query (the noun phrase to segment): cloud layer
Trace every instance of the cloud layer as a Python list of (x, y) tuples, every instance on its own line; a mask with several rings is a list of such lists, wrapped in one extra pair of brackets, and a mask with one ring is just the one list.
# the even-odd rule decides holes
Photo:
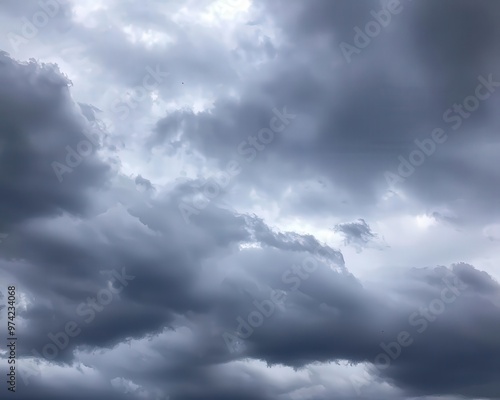
[[(328, 1), (197, 0), (134, 2), (50, 0), (0, 3), (0, 82), (0, 325), (8, 327), (9, 286), (16, 287), (16, 394), (19, 399), (332, 399), (496, 399), (500, 393), (500, 286), (498, 282), (499, 176), (497, 114), (500, 80), (496, 48), (500, 39), (496, 19), (500, 10), (496, 1)], [(10, 372), (9, 354), (2, 345), (0, 373)]]

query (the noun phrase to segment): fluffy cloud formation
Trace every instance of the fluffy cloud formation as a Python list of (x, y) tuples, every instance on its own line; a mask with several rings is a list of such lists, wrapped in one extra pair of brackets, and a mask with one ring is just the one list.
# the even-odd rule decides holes
[[(497, 117), (499, 77), (495, 50), (500, 39), (495, 17), (500, 9), (495, 1), (329, 1), (195, 0), (133, 2), (50, 0), (0, 3), (0, 75), (0, 326), (8, 328), (9, 287), (16, 287), (15, 395), (20, 399), (315, 399), (496, 399), (500, 392), (500, 286), (498, 282), (499, 175)], [(9, 374), (11, 350), (2, 345), (0, 373)], [(355, 49), (346, 60), (345, 43)]]

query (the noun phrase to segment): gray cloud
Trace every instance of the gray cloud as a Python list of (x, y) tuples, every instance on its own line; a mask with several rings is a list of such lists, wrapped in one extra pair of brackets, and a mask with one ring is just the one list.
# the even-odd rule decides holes
[[(356, 398), (419, 399), (498, 398), (500, 289), (496, 268), (498, 261), (493, 227), (498, 223), (497, 84), (490, 84), (490, 96), (466, 117), (460, 107), (485, 78), (497, 81), (498, 7), (495, 1), (401, 2), (403, 10), (347, 64), (338, 45), (352, 41), (358, 27), (364, 27), (383, 6), (377, 1), (253, 1), (233, 17), (230, 0), (219, 6), (227, 15), (211, 15), (212, 0), (85, 3), (45, 1), (3, 2), (0, 8), (0, 139), (0, 232), (6, 235), (0, 244), (0, 310), (6, 310), (7, 285), (17, 286), (17, 398), (22, 399), (307, 399)], [(438, 127), (449, 135), (398, 187), (388, 188), (384, 173), (399, 170), (400, 157), (407, 158)], [(232, 161), (237, 161), (242, 170), (186, 224), (178, 204), (190, 204), (201, 195), (200, 188)], [(23, 25), (48, 6), (57, 11), (37, 33), (13, 49), (10, 33), (23, 34)], [(160, 82), (137, 101), (128, 97), (156, 67), (165, 72)], [(268, 126), (277, 132), (268, 144), (253, 145), (251, 139)], [(272, 128), (288, 114), (294, 116), (284, 130)], [(0, 352), (2, 375), (7, 372), (6, 352)], [(71, 336), (67, 323), (74, 323), (81, 331)], [(334, 232), (341, 235), (346, 246), (339, 249)], [(118, 105), (127, 105), (126, 117), (118, 111)], [(274, 294), (281, 293), (283, 302), (272, 302)], [(7, 318), (1, 313), (0, 326), (7, 327)], [(234, 348), (228, 348), (227, 334), (234, 340)]]
[(348, 223), (344, 223), (338, 224), (333, 228), (335, 232), (341, 233), (344, 237), (344, 242), (346, 245), (350, 245), (356, 248), (358, 252), (361, 252), (363, 248), (369, 245), (375, 244), (378, 238), (377, 234), (373, 232), (369, 225), (368, 225), (364, 219), (360, 219), (357, 221)]

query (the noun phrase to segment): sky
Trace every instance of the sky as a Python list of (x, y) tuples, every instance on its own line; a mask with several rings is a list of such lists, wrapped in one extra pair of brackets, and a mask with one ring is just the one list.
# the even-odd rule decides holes
[(500, 97), (500, 2), (491, 0), (52, 0), (0, 1), (0, 328), (3, 332), (0, 349), (1, 397), (23, 400), (167, 400), (355, 400), (471, 400), (500, 398), (500, 157), (499, 115)]

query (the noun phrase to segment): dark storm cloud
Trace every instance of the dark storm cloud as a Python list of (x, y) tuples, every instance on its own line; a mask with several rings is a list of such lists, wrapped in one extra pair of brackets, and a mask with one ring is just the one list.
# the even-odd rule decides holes
[[(340, 359), (346, 359), (356, 362), (366, 361), (374, 362), (378, 355), (384, 353), (383, 348), (392, 347), (392, 352), (385, 353), (388, 361), (379, 366), (378, 373), (392, 380), (398, 386), (408, 388), (417, 395), (451, 393), (471, 396), (492, 397), (499, 387), (493, 375), (499, 370), (498, 357), (500, 343), (495, 334), (500, 327), (498, 323), (500, 286), (486, 275), (468, 265), (456, 264), (452, 270), (468, 289), (458, 284), (457, 296), (452, 295), (445, 282), (453, 282), (453, 278), (442, 278), (451, 272), (444, 268), (431, 271), (418, 270), (399, 284), (399, 288), (393, 291), (404, 300), (395, 302), (382, 295), (384, 289), (363, 288), (352, 281), (332, 277), (331, 272), (320, 271), (308, 280), (305, 289), (309, 299), (298, 296), (292, 300), (297, 311), (278, 314), (270, 319), (249, 338), (249, 354), (272, 363), (285, 363), (298, 367), (313, 361)], [(398, 336), (405, 331), (410, 334), (411, 344), (397, 354), (397, 346), (388, 344), (398, 340)], [(316, 304), (324, 302), (329, 307), (325, 310), (311, 308), (311, 299)], [(447, 304), (440, 300), (445, 289), (448, 300), (455, 299)], [(480, 376), (485, 380), (480, 384), (475, 380)], [(436, 302), (445, 308), (444, 312), (436, 306)], [(464, 380), (456, 381), (455, 376), (462, 376)], [(450, 364), (449, 360), (461, 360)], [(473, 367), (475, 374), (468, 373)], [(390, 354), (398, 356), (393, 360)], [(485, 291), (484, 286), (491, 288)]]
[[(429, 75), (430, 83), (444, 89), (435, 93), (436, 97), (441, 96), (442, 105), (451, 103), (467, 95), (475, 86), (475, 75), (491, 73), (496, 70), (497, 60), (492, 49), (496, 47), (500, 32), (496, 22), (500, 11), (499, 5), (496, 1), (482, 0), (477, 1), (463, 0), (458, 1), (444, 0), (438, 4), (428, 1), (415, 2), (415, 12), (411, 14), (411, 24), (409, 28), (412, 32), (410, 43), (415, 43), (414, 52)], [(425, 23), (425, 29), (421, 29), (421, 23)]]
[[(42, 361), (26, 387), (20, 375), (18, 399), (173, 399), (285, 399), (297, 390), (325, 389), (316, 395), (299, 394), (297, 399), (357, 398), (351, 388), (327, 386), (332, 379), (310, 371), (308, 380), (287, 381), (278, 368), (265, 375), (249, 368), (257, 363), (306, 369), (322, 362), (367, 363), (373, 381), (388, 383), (399, 394), (373, 389), (369, 396), (398, 400), (419, 396), (451, 396), (455, 398), (497, 398), (500, 391), (500, 286), (490, 275), (460, 261), (450, 267), (417, 268), (367, 281), (351, 273), (341, 252), (319, 241), (314, 235), (278, 231), (256, 215), (241, 214), (211, 203), (187, 225), (179, 211), (179, 203), (192, 199), (200, 180), (170, 181), (164, 186), (153, 184), (146, 173), (125, 177), (99, 155), (100, 143), (59, 181), (52, 162), (66, 162), (67, 148), (76, 149), (90, 126), (102, 126), (97, 107), (73, 102), (70, 81), (52, 65), (19, 62), (0, 53), (0, 230), (10, 234), (0, 245), (1, 282), (12, 282), (25, 297), (18, 309), (19, 327), (18, 358), (27, 366), (30, 359)], [(342, 61), (338, 43), (352, 38), (354, 26), (364, 26), (380, 2), (318, 0), (255, 2), (255, 25), (273, 23), (280, 33), (276, 40), (262, 34), (258, 45), (242, 34), (240, 47), (232, 53), (219, 43), (217, 35), (202, 27), (186, 30), (167, 17), (181, 7), (174, 2), (113, 2), (111, 11), (97, 11), (97, 28), (75, 26), (65, 39), (87, 44), (87, 55), (104, 68), (104, 76), (127, 87), (137, 84), (147, 66), (168, 64), (169, 72), (217, 99), (209, 112), (173, 111), (160, 118), (143, 146), (175, 148), (187, 145), (223, 166), (234, 157), (247, 166), (232, 184), (245, 195), (257, 186), (271, 199), (278, 199), (284, 214), (343, 218), (371, 213), (377, 197), (385, 186), (384, 171), (397, 167), (397, 157), (412, 152), (415, 138), (443, 123), (442, 112), (475, 91), (479, 73), (487, 77), (497, 60), (485, 60), (498, 42), (494, 18), (499, 9), (493, 1), (414, 2), (350, 65)], [(481, 148), (494, 144), (492, 115), (485, 106), (464, 123), (464, 128), (403, 185), (426, 208), (464, 198), (454, 210), (431, 214), (438, 219), (462, 225), (489, 222), (497, 215), (497, 171), (488, 164), (497, 154), (484, 155)], [(125, 24), (163, 29), (178, 40), (172, 45), (153, 49), (128, 42), (116, 23), (108, 25), (110, 13)], [(297, 117), (248, 163), (240, 147), (277, 117), (274, 109)], [(366, 247), (378, 236), (364, 220), (336, 225), (348, 243)], [(70, 339), (53, 357), (46, 357), (50, 336), (64, 331), (71, 321), (82, 331)], [(34, 3), (4, 2), (1, 11), (16, 18), (34, 12)], [(170, 81), (158, 90), (166, 103), (182, 91)], [(262, 62), (258, 70), (241, 70), (242, 63)], [(263, 316), (257, 327), (249, 323), (257, 311)], [(236, 349), (224, 339), (226, 333), (239, 343)], [(113, 294), (110, 303), (101, 302), (103, 292)], [(280, 305), (271, 301), (277, 292), (283, 296)], [(39, 38), (48, 38), (55, 33), (48, 28)], [(107, 82), (96, 82), (92, 88), (105, 89)], [(469, 39), (458, 47), (457, 36)], [(135, 112), (147, 112), (149, 102)], [(88, 301), (93, 298), (100, 302), (95, 308)], [(227, 94), (234, 88), (239, 100)], [(60, 18), (73, 25), (66, 13)], [(479, 130), (468, 136), (471, 126)]]
[[(415, 141), (428, 141), (434, 128), (442, 128), (449, 138), (432, 153), (401, 186), (423, 205), (440, 204), (463, 198), (470, 205), (480, 203), (474, 214), (461, 215), (469, 224), (484, 223), (492, 213), (497, 214), (496, 200), (499, 177), (497, 170), (492, 169), (485, 175), (474, 154), (466, 151), (479, 144), (494, 145), (499, 141), (491, 111), (499, 99), (494, 87), (500, 81), (494, 47), (498, 37), (497, 28), (492, 18), (497, 11), (496, 3), (490, 1), (449, 3), (421, 2), (404, 3), (405, 11), (394, 17), (388, 31), (376, 38), (359, 58), (347, 64), (339, 53), (338, 43), (372, 18), (370, 11), (380, 9), (378, 4), (367, 2), (346, 3), (317, 0), (311, 3), (260, 3), (263, 15), (277, 23), (286, 37), (302, 39), (276, 46), (277, 56), (241, 86), (241, 101), (218, 100), (211, 111), (194, 114), (176, 111), (158, 123), (156, 138), (166, 138), (181, 131), (183, 140), (206, 155), (224, 162), (236, 153), (239, 143), (263, 128), (271, 107), (282, 105), (299, 117), (274, 143), (259, 154), (259, 161), (243, 171), (237, 179), (243, 189), (250, 182), (257, 184), (271, 197), (283, 192), (290, 183), (313, 178), (320, 174), (345, 193), (348, 201), (356, 203), (359, 209), (369, 214), (372, 203), (390, 188), (384, 173), (397, 171), (401, 162), (398, 156), (407, 159), (414, 150), (420, 151)], [(493, 82), (493, 94), (474, 112), (462, 117), (453, 108), (475, 93), (480, 77)], [(328, 212), (330, 201), (314, 205), (317, 213)], [(318, 39), (316, 32), (337, 38), (327, 42)], [(488, 155), (488, 161), (496, 166), (496, 157)], [(467, 60), (455, 68), (457, 57)], [(459, 129), (454, 131), (458, 119), (462, 121)], [(298, 208), (308, 207), (308, 202), (303, 201)], [(460, 37), (468, 38), (462, 47)]]
[(68, 80), (61, 75), (55, 65), (39, 65), (33, 61), (22, 64), (13, 60), (5, 53), (0, 53), (0, 122), (2, 133), (0, 145), (2, 156), (0, 160), (0, 190), (2, 194), (0, 201), (0, 209), (2, 216), (0, 228), (5, 231), (14, 225), (30, 218), (58, 214), (64, 211), (77, 215), (85, 214), (90, 191), (104, 185), (107, 166), (91, 155), (71, 172), (63, 173), (64, 180), (60, 183), (52, 163), (57, 162), (64, 164), (68, 156), (66, 146), (75, 150), (80, 142), (87, 141), (85, 134), (87, 128), (81, 118), (77, 117), (78, 109), (69, 100)]

